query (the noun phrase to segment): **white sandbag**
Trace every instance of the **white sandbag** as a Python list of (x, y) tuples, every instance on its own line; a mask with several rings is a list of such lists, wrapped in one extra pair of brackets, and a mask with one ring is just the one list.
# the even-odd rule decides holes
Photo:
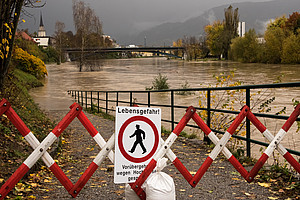
[(167, 158), (163, 158), (158, 160), (157, 165), (157, 171), (156, 173), (152, 173), (146, 181), (145, 184), (146, 199), (149, 200), (175, 200), (175, 185), (172, 177), (167, 174), (163, 172), (160, 171), (166, 166)]
[(131, 187), (129, 184), (126, 184), (125, 187), (125, 199), (128, 200), (140, 200), (140, 199), (136, 193)]

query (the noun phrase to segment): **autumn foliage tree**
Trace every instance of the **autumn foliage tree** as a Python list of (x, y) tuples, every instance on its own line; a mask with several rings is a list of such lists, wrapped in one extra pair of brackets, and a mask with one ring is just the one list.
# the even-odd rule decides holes
[(44, 5), (40, 2), (42, 1), (32, 0), (1, 0), (0, 3), (1, 14), (0, 15), (0, 71), (0, 90), (4, 89), (3, 88), (3, 83), (8, 71), (10, 59), (12, 54), (14, 39), (15, 39), (15, 35), (23, 6), (31, 7), (42, 6)]
[(245, 62), (256, 62), (277, 64), (281, 63), (292, 64), (300, 64), (300, 15), (298, 12), (295, 12), (288, 17), (283, 16), (279, 17), (269, 23), (266, 30), (264, 34), (264, 41), (259, 43), (257, 37), (257, 36), (253, 30), (249, 30), (245, 35), (245, 37), (232, 40), (230, 55), (233, 60)]
[(224, 18), (223, 22), (217, 21), (216, 21), (211, 25), (207, 25), (205, 28), (206, 35), (207, 39), (207, 43), (210, 50), (212, 54), (220, 58), (222, 54), (225, 59), (228, 59), (228, 53), (230, 49), (231, 41), (233, 39), (238, 36), (237, 35), (237, 29), (239, 21), (239, 19), (238, 8), (237, 8), (233, 10), (232, 6), (231, 5), (226, 9), (224, 11)]

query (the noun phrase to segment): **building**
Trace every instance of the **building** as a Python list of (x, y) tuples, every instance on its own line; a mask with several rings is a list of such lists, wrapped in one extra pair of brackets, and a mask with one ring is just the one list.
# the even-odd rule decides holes
[(245, 22), (239, 22), (238, 25), (237, 32), (239, 37), (244, 37), (245, 33)]
[(38, 36), (33, 38), (36, 43), (40, 46), (47, 47), (53, 43), (53, 38), (50, 38), (52, 37), (46, 35), (46, 31), (43, 23), (42, 13), (40, 13), (40, 23), (38, 31)]

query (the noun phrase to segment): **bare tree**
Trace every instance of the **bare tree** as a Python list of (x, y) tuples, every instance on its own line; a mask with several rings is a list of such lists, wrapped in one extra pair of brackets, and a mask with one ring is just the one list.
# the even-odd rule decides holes
[(84, 62), (84, 48), (94, 46), (93, 43), (95, 44), (94, 42), (90, 41), (91, 38), (95, 38), (96, 37), (91, 37), (92, 34), (96, 34), (99, 41), (98, 42), (96, 41), (97, 44), (100, 41), (102, 33), (102, 25), (99, 18), (95, 13), (93, 9), (92, 9), (82, 1), (73, 0), (73, 18), (76, 31), (76, 35), (78, 39), (78, 46), (81, 50), (80, 56), (79, 71), (82, 71), (82, 69)]
[(62, 61), (61, 56), (62, 58), (62, 48), (63, 38), (63, 34), (65, 26), (65, 24), (63, 22), (57, 21), (55, 25), (55, 34), (56, 42), (56, 46), (59, 51), (59, 63), (63, 62)]

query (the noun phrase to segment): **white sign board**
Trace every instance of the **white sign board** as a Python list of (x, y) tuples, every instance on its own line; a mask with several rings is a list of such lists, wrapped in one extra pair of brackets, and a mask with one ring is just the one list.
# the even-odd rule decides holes
[(115, 137), (115, 153), (114, 176), (114, 183), (130, 183), (134, 182), (139, 176), (145, 168), (152, 158), (157, 151), (160, 145), (161, 129), (161, 111), (159, 108), (139, 107), (116, 107)]

